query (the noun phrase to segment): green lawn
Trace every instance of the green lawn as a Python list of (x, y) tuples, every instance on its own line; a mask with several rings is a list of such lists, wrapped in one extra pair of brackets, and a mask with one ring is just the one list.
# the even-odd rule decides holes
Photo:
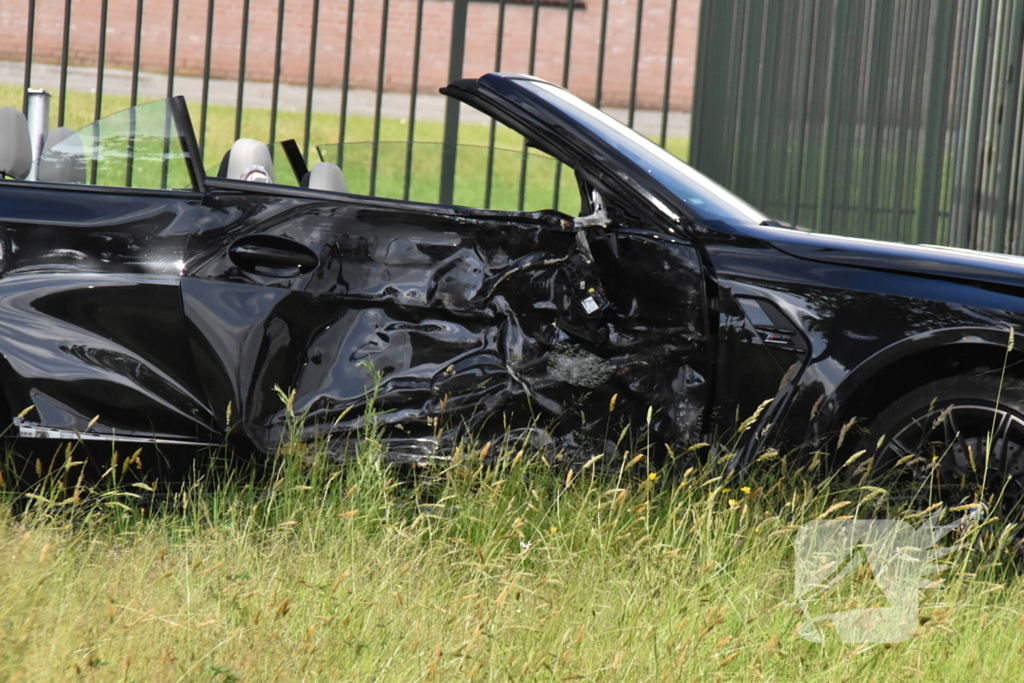
[[(597, 472), (601, 463), (572, 474), (531, 451), (489, 449), (499, 464), (481, 467), (481, 449), (466, 444), (458, 461), (417, 484), (395, 482), (368, 440), (359, 459), (342, 469), (317, 449), (285, 444), (278, 475), (263, 483), (201, 480), (160, 508), (137, 496), (161, 485), (113, 485), (130, 460), (115, 455), (101, 485), (90, 492), (79, 486), (77, 452), (58, 452), (53, 486), (37, 488), (28, 511), (15, 515), (10, 503), (0, 504), (0, 581), (6, 588), (0, 607), (0, 677), (4, 680), (216, 681), (283, 680), (350, 681), (907, 681), (1018, 680), (1024, 616), (1024, 591), (1016, 578), (1012, 529), (993, 517), (963, 540), (973, 549), (953, 555), (940, 583), (924, 591), (919, 626), (911, 639), (900, 644), (844, 645), (826, 620), (824, 645), (806, 642), (796, 632), (804, 617), (794, 606), (793, 539), (798, 526), (810, 520), (900, 515), (881, 490), (820, 480), (776, 457), (745, 487), (723, 480), (713, 468), (656, 470), (641, 456)], [(811, 616), (885, 603), (865, 571), (810, 604)]]

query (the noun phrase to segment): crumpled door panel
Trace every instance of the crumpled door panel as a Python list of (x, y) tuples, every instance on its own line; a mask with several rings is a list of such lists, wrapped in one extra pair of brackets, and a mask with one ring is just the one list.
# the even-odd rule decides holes
[[(197, 359), (214, 411), (225, 415), (229, 400), (233, 408), (233, 428), (266, 452), (274, 449), (282, 437), (287, 415), (274, 387), (295, 391), (294, 411), (306, 415), (306, 438), (326, 433), (348, 434), (363, 427), (371, 399), (375, 422), (397, 436), (424, 437), (436, 435), (439, 424), (482, 436), (505, 433), (507, 427), (543, 426), (557, 435), (577, 434), (602, 441), (610, 438), (609, 401), (619, 393), (618, 424), (655, 408), (655, 427), (669, 437), (691, 436), (707, 400), (700, 368), (705, 350), (699, 267), (692, 247), (638, 236), (607, 239), (593, 251), (597, 276), (609, 291), (610, 304), (595, 314), (580, 302), (589, 295), (569, 279), (578, 248), (576, 236), (557, 222), (528, 215), (470, 215), (467, 211), (432, 207), (417, 211), (364, 204), (314, 204), (287, 199), (267, 199), (258, 209), (225, 199), (221, 210), (254, 216), (240, 227), (200, 235), (191, 251), (182, 284), (183, 302)], [(314, 271), (285, 278), (268, 277), (239, 268), (229, 257), (232, 242), (255, 233), (304, 244), (320, 258)], [(618, 239), (618, 258), (606, 243)]]

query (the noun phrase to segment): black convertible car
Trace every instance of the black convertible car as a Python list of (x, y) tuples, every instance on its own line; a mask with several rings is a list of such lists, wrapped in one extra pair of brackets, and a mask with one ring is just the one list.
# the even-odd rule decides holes
[[(277, 183), (266, 145), (238, 140), (220, 168), (205, 172), (184, 102), (179, 98), (144, 105), (79, 131), (51, 130), (40, 158), (32, 162), (23, 116), (9, 107), (0, 118), (0, 375), (3, 408), (18, 439), (89, 439), (199, 445), (230, 441), (265, 454), (276, 450), (286, 428), (286, 409), (275, 387), (294, 394), (294, 411), (305, 416), (305, 438), (330, 435), (340, 453), (372, 415), (392, 460), (442, 458), (460, 434), (488, 439), (523, 434), (534, 442), (591, 453), (607, 450), (626, 426), (652, 444), (686, 445), (721, 437), (761, 408), (733, 463), (741, 469), (766, 447), (835, 447), (844, 428), (844, 448), (866, 447), (888, 463), (932, 463), (946, 479), (1024, 474), (1024, 407), (1014, 329), (1024, 323), (1024, 259), (937, 247), (918, 247), (808, 233), (779, 225), (641, 136), (555, 85), (524, 75), (490, 74), (449, 84), (442, 92), (491, 116), (574, 171), (581, 209), (576, 217), (555, 210), (501, 211), (421, 203), (348, 193), (343, 168), (324, 161), (313, 166), (297, 188)], [(936, 461), (928, 459), (923, 444), (941, 444)], [(36, 181), (23, 180), (34, 162)]]

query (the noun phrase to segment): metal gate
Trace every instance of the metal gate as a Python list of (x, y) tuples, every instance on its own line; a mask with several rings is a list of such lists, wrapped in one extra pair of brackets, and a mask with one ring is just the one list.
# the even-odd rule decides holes
[[(693, 39), (681, 39), (693, 34), (699, 0), (342, 0), (4, 0), (0, 7), (0, 35), (25, 41), (23, 49), (0, 45), (0, 67), (24, 69), (23, 87), (44, 87), (54, 93), (54, 124), (75, 127), (140, 101), (185, 93), (208, 166), (219, 162), (223, 143), (245, 136), (272, 143), (292, 137), (307, 156), (317, 153), (313, 143), (364, 145), (370, 195), (384, 173), (400, 197), (448, 203), (459, 200), (460, 124), (475, 114), (455, 103), (430, 102), (429, 94), (453, 79), (502, 70), (534, 72), (566, 86), (599, 106), (618, 108), (613, 113), (665, 145), (685, 155), (689, 97), (675, 82), (692, 71)], [(496, 132), (492, 123), (489, 133), (477, 134), (481, 173), (469, 174), (489, 207), (499, 185), (508, 184), (493, 173)], [(554, 206), (559, 206), (559, 188), (573, 177), (552, 166), (550, 177), (530, 177), (524, 145), (519, 180), (519, 209), (527, 191), (548, 193)], [(417, 172), (413, 141), (435, 144), (438, 167)], [(73, 118), (66, 106), (69, 92), (89, 97)], [(320, 114), (332, 117), (333, 127), (314, 136)], [(429, 193), (417, 191), (417, 181), (430, 175)], [(42, 65), (39, 54), (46, 37), (51, 46)], [(114, 71), (123, 86), (116, 94), (111, 85)], [(260, 108), (258, 126), (250, 121), (251, 110)], [(409, 151), (398, 155), (394, 146), (405, 141)], [(353, 121), (361, 116), (361, 129), (354, 135)]]
[(1024, 3), (1014, 0), (715, 0), (702, 5), (690, 159), (695, 166), (777, 219), (822, 231), (900, 241), (942, 244), (1024, 254), (1024, 157), (1021, 59), (1024, 46)]

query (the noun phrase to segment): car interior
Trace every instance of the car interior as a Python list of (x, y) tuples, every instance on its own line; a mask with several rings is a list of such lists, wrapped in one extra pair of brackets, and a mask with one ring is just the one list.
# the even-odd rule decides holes
[[(230, 150), (225, 154), (216, 177), (225, 179), (274, 184), (276, 179), (273, 158), (266, 144), (249, 138), (240, 138), (234, 142)], [(327, 162), (318, 162), (310, 169), (302, 174), (299, 185), (303, 188), (343, 193), (347, 192), (347, 184), (343, 173), (338, 165)]]
[(0, 178), (24, 179), (29, 173), (32, 162), (32, 155), (30, 135), (26, 119), (21, 111), (12, 107), (2, 107), (0, 111)]
[[(36, 140), (23, 112), (13, 107), (0, 108), (0, 179), (31, 180), (48, 183), (146, 189), (193, 190), (186, 154), (179, 152), (173, 122), (168, 116), (168, 101), (155, 101), (110, 115), (77, 131), (63, 126), (47, 132), (43, 141)], [(429, 165), (441, 155), (432, 148), (417, 162), (423, 169), (411, 188), (406, 180), (403, 195), (402, 182), (382, 159), (399, 157), (403, 168), (409, 165), (413, 156), (405, 151), (406, 142), (387, 143), (403, 146), (400, 153), (377, 143), (351, 142), (355, 161), (354, 182), (342, 169), (339, 145), (317, 146), (313, 156), (331, 161), (310, 160), (309, 166), (294, 140), (278, 141), (271, 147), (255, 138), (237, 138), (218, 164), (205, 170), (206, 178), (294, 188), (434, 203), (429, 197), (436, 192), (436, 172)], [(553, 200), (540, 197), (558, 176), (553, 174), (554, 167), (548, 159), (530, 166), (528, 181), (523, 149), (494, 149), (466, 144), (465, 149), (478, 166), (492, 166), (491, 158), (501, 157), (507, 176), (514, 174), (513, 183), (530, 184), (537, 198), (519, 189), (518, 211), (544, 209), (557, 203), (558, 192)], [(494, 187), (501, 186), (506, 196), (502, 202), (492, 203), (489, 188), (462, 189), (455, 203), (462, 206), (516, 210), (515, 191), (509, 191), (495, 173)], [(389, 177), (387, 188), (373, 186), (364, 167), (377, 167), (377, 151), (381, 149), (380, 173)], [(568, 210), (571, 216), (578, 212), (578, 202)], [(372, 152), (363, 149), (361, 145), (373, 144)], [(416, 143), (439, 147), (440, 143)], [(372, 153), (373, 163), (366, 163)], [(576, 194), (569, 190), (566, 197)]]

